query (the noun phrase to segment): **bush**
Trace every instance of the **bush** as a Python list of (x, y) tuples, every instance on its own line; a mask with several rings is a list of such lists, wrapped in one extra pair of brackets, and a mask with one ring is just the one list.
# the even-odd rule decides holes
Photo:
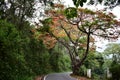
[(111, 74), (112, 72), (112, 80), (120, 80), (120, 64), (117, 64), (113, 65), (110, 69)]
[(86, 71), (87, 73), (87, 69), (84, 65), (79, 68), (79, 72), (80, 76), (86, 76), (87, 75)]
[(24, 52), (23, 54), (22, 49), (20, 45), (21, 39), (20, 34), (19, 36), (19, 31), (16, 29), (14, 25), (3, 20), (0, 20), (0, 80), (18, 80), (15, 78), (18, 78), (18, 76), (23, 76), (27, 75), (26, 76), (30, 75), (29, 72), (29, 68), (26, 64), (26, 60), (24, 58)]

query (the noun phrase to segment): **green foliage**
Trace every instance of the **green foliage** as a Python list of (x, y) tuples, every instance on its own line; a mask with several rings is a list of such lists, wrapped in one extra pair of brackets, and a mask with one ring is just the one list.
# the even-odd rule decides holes
[(55, 47), (56, 48), (54, 48), (49, 51), (50, 55), (50, 60), (49, 60), (51, 64), (52, 68), (53, 71), (56, 72), (64, 72), (70, 70), (70, 61), (69, 57), (66, 53), (64, 48), (62, 47), (63, 46), (58, 43)]
[(77, 7), (79, 7), (79, 4), (82, 8), (83, 4), (84, 3), (88, 0), (73, 0), (74, 5)]
[(49, 32), (50, 28), (50, 26), (48, 25), (52, 24), (52, 18), (48, 18), (43, 21), (41, 21), (43, 25), (43, 26), (40, 30), (40, 32)]
[(28, 68), (25, 63), (24, 54), (19, 51), (20, 49), (19, 50), (20, 45), (19, 44), (21, 40), (19, 33), (15, 27), (15, 26), (11, 24), (6, 22), (6, 21), (1, 20), (0, 23), (0, 63), (1, 61), (0, 66), (0, 76), (1, 74), (0, 79), (3, 80), (17, 80), (13, 77), (20, 75), (25, 75), (27, 73), (28, 75)]
[(3, 15), (4, 13), (4, 8), (6, 7), (5, 2), (5, 0), (1, 0), (0, 3), (0, 19), (1, 19), (5, 16)]
[[(40, 75), (45, 74), (51, 72), (51, 67), (49, 63), (49, 56), (50, 56), (47, 49), (45, 47), (42, 42), (43, 41), (39, 41), (35, 39), (31, 39), (31, 40), (29, 44), (30, 49), (28, 50), (28, 54), (25, 55), (25, 58), (29, 67), (30, 67), (31, 71), (37, 75)], [(30, 50), (31, 49), (33, 50)]]
[(77, 17), (77, 9), (73, 7), (70, 7), (64, 10), (66, 11), (64, 12), (66, 17), (69, 19), (72, 18)]
[(92, 4), (98, 4), (98, 3), (102, 4), (104, 1), (104, 5), (110, 7), (108, 8), (113, 8), (120, 4), (120, 1), (118, 0), (97, 0), (97, 2), (94, 0), (90, 0), (89, 3), (90, 4), (94, 5)]
[(85, 65), (82, 65), (79, 69), (79, 75), (82, 76), (86, 76), (87, 69)]
[(84, 13), (94, 15), (95, 13), (95, 12), (86, 8), (86, 9), (83, 10)]
[[(105, 60), (106, 59), (104, 64), (103, 67), (104, 69), (109, 68), (110, 68), (110, 72), (112, 73), (112, 77), (113, 76), (111, 80), (113, 80), (117, 79), (118, 76), (120, 76), (119, 74), (120, 72), (119, 67), (120, 69), (120, 64), (119, 66), (120, 60), (120, 44), (116, 43), (111, 43), (109, 44), (108, 44), (106, 49), (105, 49), (103, 53), (104, 55)], [(118, 78), (118, 80), (119, 80), (119, 79)]]
[(32, 76), (28, 76), (22, 75), (24, 76), (19, 75), (18, 76), (14, 76), (14, 80), (33, 80), (35, 78)]
[(112, 63), (115, 64), (111, 66), (110, 71), (112, 74), (112, 80), (120, 80), (120, 64), (116, 64)]
[(103, 53), (105, 54), (105, 57), (107, 57), (111, 56), (112, 61), (116, 61), (116, 62), (120, 63), (120, 44), (114, 43), (110, 43), (112, 44), (108, 44), (106, 49), (105, 49)]
[[(51, 66), (49, 62), (49, 55), (48, 51), (43, 44), (42, 41), (39, 41), (33, 38), (31, 32), (30, 34), (29, 28), (25, 27), (27, 28), (21, 31), (18, 31), (13, 24), (11, 24), (3, 20), (0, 20), (0, 79), (3, 80), (32, 80), (32, 76), (44, 74), (51, 72)], [(30, 27), (29, 24), (28, 26)], [(27, 25), (26, 23), (25, 25)], [(29, 31), (26, 31), (27, 30)]]
[(111, 74), (112, 72), (112, 79), (110, 80), (119, 80), (120, 78), (120, 74), (119, 76), (120, 70), (120, 63), (119, 65), (120, 61), (120, 52), (119, 54), (120, 48), (120, 44), (115, 43), (111, 43), (109, 44), (108, 44), (106, 49), (105, 49), (103, 53), (105, 58), (106, 59), (104, 64), (104, 68), (108, 68), (109, 66), (110, 70)]
[(102, 3), (103, 0), (97, 0), (101, 3)]
[(92, 53), (91, 52), (88, 56), (88, 57), (85, 62), (85, 66), (88, 68), (95, 68), (99, 67), (99, 63), (96, 59), (96, 54)]
[[(91, 69), (92, 71), (92, 79), (96, 79), (96, 80), (100, 78), (104, 73), (103, 66), (102, 68), (104, 61), (104, 60), (101, 54), (96, 52), (91, 52), (90, 50), (90, 53), (87, 58), (84, 62), (82, 66), (81, 66), (79, 70), (79, 74), (82, 76), (86, 76), (87, 69)], [(81, 51), (83, 50), (80, 51), (81, 53), (83, 53)], [(82, 57), (82, 54), (81, 55), (80, 57)]]
[[(4, 19), (13, 24), (14, 24), (17, 29), (22, 30), (25, 26), (23, 25), (27, 23), (25, 23), (26, 19), (27, 18), (31, 18), (33, 15), (35, 8), (34, 9), (35, 1), (33, 0), (22, 0), (8, 1), (6, 2), (5, 0), (1, 0), (3, 1), (0, 1), (0, 19)], [(9, 9), (7, 5), (10, 4)]]
[[(0, 3), (0, 42), (0, 80), (33, 80), (34, 76), (46, 74), (52, 71), (55, 71), (53, 67), (53, 65), (51, 65), (50, 58), (55, 58), (54, 61), (54, 62), (59, 64), (57, 69), (59, 69), (59, 71), (68, 70), (69, 64), (70, 63), (66, 63), (69, 61), (68, 57), (61, 55), (61, 51), (60, 56), (59, 60), (56, 60), (56, 55), (52, 57), (48, 49), (44, 46), (43, 42), (39, 40), (34, 37), (32, 32), (31, 31), (32, 27), (28, 21), (26, 21), (26, 17), (32, 17), (34, 10), (33, 6), (34, 4), (34, 0), (24, 0), (10, 1), (11, 5), (9, 9), (4, 10), (4, 8), (1, 8), (1, 6), (5, 6), (4, 1), (4, 0), (3, 1), (3, 3)], [(49, 25), (47, 24), (52, 24), (52, 19), (50, 18), (46, 19), (45, 19), (43, 23), (45, 24), (44, 31), (48, 32), (49, 30)], [(18, 13), (16, 13), (16, 9), (18, 9)], [(55, 53), (60, 53), (57, 51), (55, 51)], [(4, 19), (6, 20), (3, 20)], [(66, 66), (63, 66), (64, 65)]]
[[(70, 66), (70, 60), (67, 55), (65, 56), (62, 54), (66, 52), (62, 52), (55, 50), (55, 52), (49, 52), (47, 48), (44, 46), (43, 42), (34, 38), (32, 33), (31, 32), (31, 27), (28, 22), (24, 22), (23, 26), (25, 27), (21, 30), (17, 29), (18, 28), (14, 25), (3, 20), (0, 20), (0, 63), (0, 79), (3, 80), (32, 80), (34, 76), (37, 75), (41, 75), (49, 73), (53, 71), (56, 72), (64, 71), (69, 70)], [(46, 23), (49, 23), (50, 21), (51, 20), (46, 20)], [(55, 64), (51, 64), (53, 63), (49, 60), (54, 61)], [(57, 64), (56, 65), (56, 66), (53, 65)], [(33, 77), (31, 77), (32, 75)]]

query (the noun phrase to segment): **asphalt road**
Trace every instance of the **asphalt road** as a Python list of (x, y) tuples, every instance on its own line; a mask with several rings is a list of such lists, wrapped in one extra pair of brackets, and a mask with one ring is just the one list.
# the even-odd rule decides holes
[(49, 74), (46, 76), (45, 76), (44, 80), (77, 80), (77, 79), (70, 76), (70, 73), (52, 73), (54, 74)]

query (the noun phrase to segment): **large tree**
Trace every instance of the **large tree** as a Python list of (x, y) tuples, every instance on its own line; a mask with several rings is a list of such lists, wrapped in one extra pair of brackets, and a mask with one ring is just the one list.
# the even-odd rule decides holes
[(112, 61), (116, 61), (114, 62), (119, 63), (120, 61), (120, 44), (116, 43), (110, 43), (112, 44), (108, 44), (106, 49), (104, 50), (104, 54), (109, 57), (111, 56)]
[[(120, 22), (119, 22), (113, 18), (116, 17), (111, 13), (105, 13), (101, 11), (97, 11), (95, 12), (87, 9), (70, 7), (65, 9), (64, 10), (64, 6), (60, 4), (56, 4), (54, 7), (54, 10), (48, 10), (47, 9), (46, 14), (50, 16), (50, 18), (48, 18), (42, 21), (40, 19), (40, 21), (43, 25), (44, 26), (39, 29), (42, 30), (44, 32), (44, 36), (46, 36), (48, 37), (48, 39), (45, 37), (43, 40), (48, 43), (45, 43), (45, 44), (50, 46), (52, 44), (52, 47), (54, 47), (53, 44), (57, 43), (55, 42), (57, 41), (64, 45), (64, 47), (68, 50), (67, 52), (69, 53), (71, 60), (73, 73), (76, 74), (78, 74), (80, 66), (81, 66), (89, 53), (89, 50), (95, 50), (94, 42), (95, 42), (94, 38), (99, 37), (101, 37), (105, 39), (117, 39), (119, 35), (119, 31), (117, 31), (118, 26), (120, 26)], [(42, 36), (41, 34), (39, 38), (43, 38), (43, 34)], [(82, 49), (85, 49), (80, 53), (79, 51)], [(82, 54), (82, 57), (78, 56), (81, 54)]]

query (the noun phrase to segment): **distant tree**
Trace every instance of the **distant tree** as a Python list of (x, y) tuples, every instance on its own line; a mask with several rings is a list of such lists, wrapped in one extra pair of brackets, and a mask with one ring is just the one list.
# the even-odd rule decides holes
[(120, 44), (116, 43), (111, 43), (107, 45), (107, 47), (103, 53), (104, 53), (107, 57), (108, 55), (107, 60), (109, 60), (109, 65), (107, 62), (105, 65), (108, 64), (107, 67), (111, 68), (110, 69), (111, 74), (112, 72), (112, 80), (119, 80), (120, 78), (120, 73), (119, 75), (120, 71), (120, 63), (119, 65), (120, 61)]
[(114, 62), (119, 63), (120, 61), (120, 44), (116, 43), (110, 43), (112, 44), (108, 44), (106, 49), (104, 50), (104, 54), (107, 56), (112, 58), (112, 61), (116, 61)]
[[(35, 7), (37, 3), (40, 3), (45, 5), (46, 7), (48, 3), (49, 4), (53, 3), (52, 2), (51, 0), (1, 0), (0, 3), (0, 19), (5, 19), (9, 22), (13, 23), (13, 24), (17, 25), (18, 29), (20, 29), (20, 30), (24, 28), (24, 24), (26, 24), (25, 21), (27, 21), (27, 20), (32, 18), (34, 14), (34, 13), (36, 10), (36, 8)], [(40, 7), (42, 7), (41, 5)]]

